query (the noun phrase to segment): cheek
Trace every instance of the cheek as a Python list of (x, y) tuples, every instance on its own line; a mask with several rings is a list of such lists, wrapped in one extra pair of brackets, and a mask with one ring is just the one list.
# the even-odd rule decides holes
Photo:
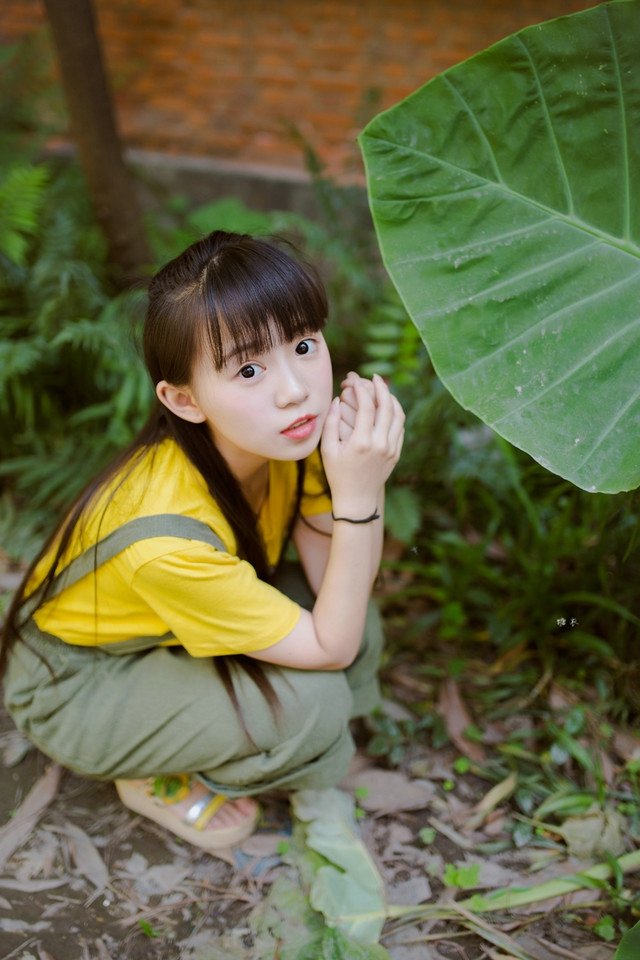
[(332, 394), (333, 390), (333, 375), (331, 358), (325, 344), (324, 354), (320, 368), (320, 378), (322, 381), (324, 387)]

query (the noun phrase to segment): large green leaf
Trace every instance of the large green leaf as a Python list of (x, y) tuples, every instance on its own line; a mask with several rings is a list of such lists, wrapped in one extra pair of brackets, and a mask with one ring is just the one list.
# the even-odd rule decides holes
[[(305, 837), (307, 846), (323, 856), (328, 862), (318, 868), (310, 892), (311, 903), (315, 910), (323, 914), (328, 925), (337, 928), (348, 937), (368, 946), (377, 945), (386, 917), (386, 907), (383, 881), (364, 844), (357, 834), (353, 800), (338, 789), (314, 790), (297, 791), (292, 797), (292, 805), (296, 818), (305, 824)], [(379, 948), (376, 955), (383, 957), (385, 953)]]
[(622, 939), (614, 956), (614, 960), (637, 960), (640, 955), (640, 923), (638, 923), (625, 934)]
[(430, 353), (438, 375), (460, 403), (541, 464), (587, 490), (609, 492), (632, 489), (640, 484), (640, 9), (638, 0), (619, 0), (526, 29), (440, 75), (399, 104), (375, 118), (361, 134), (371, 206), (385, 264)]

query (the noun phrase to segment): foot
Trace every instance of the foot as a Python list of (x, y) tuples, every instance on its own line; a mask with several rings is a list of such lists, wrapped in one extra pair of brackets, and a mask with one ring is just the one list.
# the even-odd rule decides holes
[[(216, 811), (203, 828), (206, 831), (245, 824), (249, 820), (255, 820), (259, 811), (258, 804), (253, 800), (247, 797), (233, 799), (226, 799), (223, 805)], [(197, 802), (210, 799), (212, 795), (210, 790), (198, 780), (192, 779), (188, 796), (170, 805), (169, 809), (173, 811), (179, 819), (183, 820)], [(134, 781), (144, 787), (145, 781)]]
[(211, 850), (230, 846), (243, 840), (252, 833), (255, 828), (260, 812), (258, 804), (248, 797), (229, 799), (214, 794), (200, 781), (183, 775), (179, 777), (164, 777), (155, 779), (116, 781), (116, 787), (123, 803), (131, 809), (159, 823), (177, 835), (198, 846)]

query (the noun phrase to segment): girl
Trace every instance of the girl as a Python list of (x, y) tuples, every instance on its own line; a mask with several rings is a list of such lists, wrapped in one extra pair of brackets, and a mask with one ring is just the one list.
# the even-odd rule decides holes
[[(30, 568), (9, 612), (2, 651), (6, 704), (18, 727), (47, 755), (83, 775), (114, 780), (123, 803), (209, 851), (241, 841), (254, 829), (259, 810), (252, 796), (269, 788), (331, 787), (345, 774), (353, 749), (348, 720), (369, 712), (378, 701), (376, 670), (382, 639), (379, 617), (368, 599), (380, 563), (385, 482), (401, 454), (404, 414), (382, 380), (347, 376), (340, 397), (332, 400), (332, 369), (322, 330), (327, 312), (325, 293), (315, 272), (274, 242), (218, 231), (189, 247), (152, 279), (144, 335), (145, 360), (157, 394), (156, 408), (134, 443), (86, 489)], [(308, 585), (282, 562), (288, 540), (293, 539)]]

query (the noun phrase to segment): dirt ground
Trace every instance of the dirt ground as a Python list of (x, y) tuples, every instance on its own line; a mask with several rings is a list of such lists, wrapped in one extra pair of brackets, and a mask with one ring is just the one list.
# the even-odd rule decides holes
[[(58, 781), (49, 761), (18, 736), (8, 715), (0, 713), (0, 758), (4, 757), (0, 782), (0, 823), (11, 825), (0, 833), (0, 960), (207, 960), (227, 956), (224, 945), (234, 942), (234, 955), (254, 959), (247, 917), (264, 898), (273, 880), (289, 869), (277, 853), (290, 830), (289, 805), (285, 798), (265, 798), (263, 823), (258, 833), (224, 858), (215, 858), (172, 838), (166, 831), (122, 808), (112, 784), (87, 780), (63, 770)], [(361, 757), (345, 787), (363, 798), (362, 835), (385, 881), (390, 903), (435, 902), (451, 893), (441, 882), (445, 864), (480, 862), (479, 886), (487, 888), (525, 886), (577, 868), (569, 859), (532, 877), (526, 854), (518, 851), (483, 857), (472, 856), (478, 835), (470, 837), (456, 828), (460, 812), (482, 793), (472, 779), (458, 779), (454, 794), (441, 789), (456, 754), (447, 750), (412, 755), (409, 773), (384, 771)], [(555, 902), (500, 921), (500, 928), (510, 933), (533, 960), (611, 960), (614, 948), (593, 935), (580, 919), (578, 905)], [(430, 923), (385, 931), (384, 944), (394, 960), (477, 960), (507, 956), (467, 932)], [(426, 844), (419, 838), (421, 827), (436, 825), (434, 843)], [(24, 814), (39, 800), (42, 809), (29, 820)], [(7, 856), (6, 838), (16, 849)], [(274, 945), (273, 960), (281, 955)]]

